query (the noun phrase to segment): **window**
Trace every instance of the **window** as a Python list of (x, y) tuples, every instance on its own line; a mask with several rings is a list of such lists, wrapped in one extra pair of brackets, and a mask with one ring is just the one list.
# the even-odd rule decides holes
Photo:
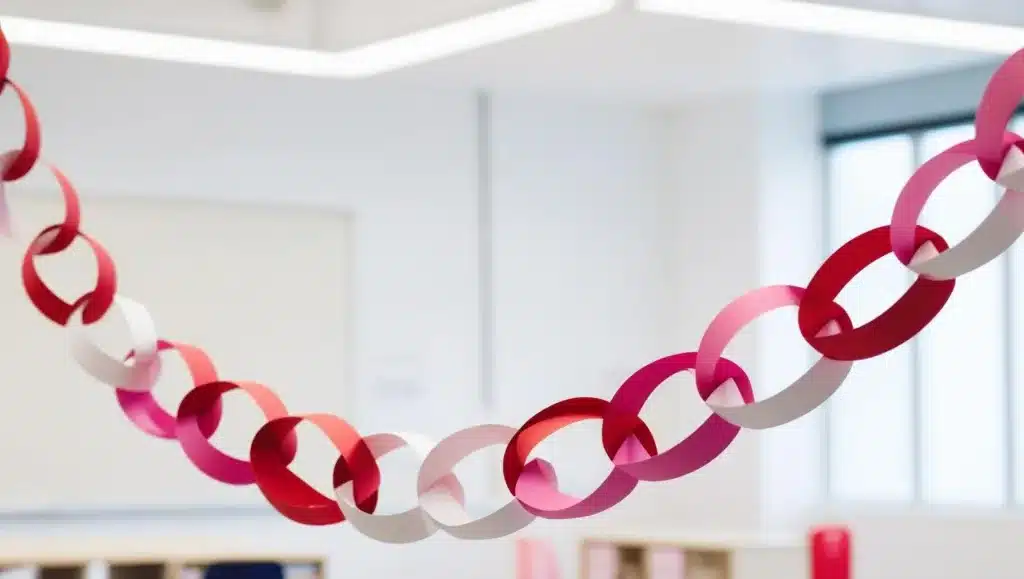
[[(825, 475), (830, 499), (842, 502), (920, 502), (945, 505), (994, 506), (1015, 503), (1014, 497), (1023, 497), (1024, 453), (1012, 424), (1024, 419), (1024, 397), (1017, 394), (1024, 385), (1024, 369), (1013, 366), (1011, 344), (1020, 343), (1016, 333), (1024, 328), (1024, 299), (1013, 290), (1024, 287), (1024, 254), (1019, 249), (959, 279), (948, 305), (918, 338), (887, 354), (856, 364), (848, 379), (830, 403), (826, 416)], [(952, 145), (973, 136), (973, 127), (967, 123), (865, 138), (829, 146), (827, 153), (828, 188), (826, 226), (828, 247), (833, 250), (860, 233), (888, 223), (901, 188), (917, 165)], [(1002, 192), (973, 164), (958, 171), (938, 189), (923, 213), (921, 224), (941, 234), (951, 245), (960, 241), (984, 219)], [(859, 275), (839, 296), (839, 301), (859, 326), (887, 309), (913, 281), (913, 275), (890, 254)]]
[[(846, 382), (833, 399), (829, 413), (828, 460), (830, 492), (845, 501), (901, 501), (913, 497), (913, 433), (907, 419), (913, 414), (912, 354), (906, 347), (883, 356), (855, 364)], [(828, 240), (831, 251), (859, 234), (888, 222), (899, 185), (911, 175), (914, 159), (914, 143), (907, 135), (897, 135), (838, 146), (830, 152), (828, 173), (830, 181)], [(900, 263), (893, 258), (880, 260), (859, 276), (840, 294), (838, 301), (849, 313), (855, 324), (860, 325), (884, 311), (905, 289), (910, 276)]]
[[(1000, 258), (958, 279), (954, 292), (944, 309), (920, 336), (918, 342), (918, 408), (921, 447), (920, 498), (927, 503), (997, 506), (1004, 503), (1007, 491), (1006, 430), (1007, 373), (1006, 368), (1006, 258)], [(922, 216), (921, 223), (945, 236), (949, 242), (962, 240), (985, 218), (994, 206), (1000, 192), (974, 163), (951, 175), (939, 188)], [(973, 137), (972, 126), (957, 126), (921, 134), (919, 144), (922, 161), (959, 142)]]
[[(1019, 240), (1009, 252), (1009, 267), (1008, 300), (1010, 327), (1007, 348), (1009, 354), (1007, 364), (1011, 382), (1015, 387), (1008, 392), (1010, 398), (1008, 405), (1010, 421), (1008, 427), (1009, 434), (1007, 454), (1013, 462), (1009, 473), (1011, 481), (1010, 493), (1016, 503), (1024, 502), (1024, 430), (1020, 425), (1024, 425), (1024, 364), (1021, 364), (1016, 355), (1024, 341), (1024, 298), (1019, 297), (1024, 291), (1024, 247)], [(1018, 119), (1012, 130), (1018, 134), (1024, 132), (1024, 120)]]

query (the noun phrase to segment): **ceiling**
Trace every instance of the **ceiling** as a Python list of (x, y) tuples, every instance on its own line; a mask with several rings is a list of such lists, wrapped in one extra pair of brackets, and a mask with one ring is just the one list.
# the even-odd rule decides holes
[(993, 24), (999, 24), (1015, 26), (1024, 26), (1024, 12), (1021, 8), (1020, 0), (806, 0), (815, 3), (855, 7), (894, 12), (915, 14)]
[(653, 101), (705, 98), (738, 91), (805, 89), (825, 90), (915, 75), (979, 63), (992, 58), (963, 52), (812, 35), (663, 16), (626, 13), (615, 14), (413, 68), (392, 73), (393, 77), (456, 82), (469, 79), (488, 87), (602, 95), (617, 98)]
[[(829, 89), (937, 71), (982, 62), (992, 57), (956, 51), (814, 35), (640, 13), (623, 9), (596, 18), (388, 74), (374, 82), (401, 81), (540, 92), (648, 101), (671, 101), (708, 97), (728, 92), (786, 89)], [(506, 6), (516, 0), (45, 0), (3, 0), (2, 14), (295, 47), (339, 50), (405, 34)], [(1011, 0), (819, 0), (849, 5), (856, 2), (872, 7), (916, 9), (938, 3), (948, 12), (954, 2), (962, 15), (968, 5), (982, 8), (978, 14), (992, 15), (991, 3)]]

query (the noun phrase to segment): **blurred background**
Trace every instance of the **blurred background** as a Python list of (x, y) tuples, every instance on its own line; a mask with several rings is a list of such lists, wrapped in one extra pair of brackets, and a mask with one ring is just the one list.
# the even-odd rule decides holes
[[(1024, 45), (1024, 9), (1014, 0), (636, 0), (50, 0), (1, 0), (0, 23), (13, 44), (10, 76), (30, 95), (43, 123), (43, 156), (66, 172), (83, 198), (83, 228), (103, 242), (118, 262), (121, 292), (148, 305), (162, 337), (203, 346), (224, 377), (261, 381), (277, 391), (293, 413), (332, 411), (364, 432), (414, 431), (436, 438), (484, 421), (518, 426), (546, 405), (571, 396), (609, 397), (632, 371), (663, 355), (694, 350), (711, 318), (735, 297), (764, 284), (805, 284), (828, 252), (865, 230), (887, 224), (903, 183), (921, 162), (973, 134), (973, 114), (987, 80), (1000, 61)], [(1018, 249), (958, 281), (952, 300), (919, 339), (858, 365), (832, 402), (794, 423), (770, 431), (744, 432), (721, 458), (691, 477), (641, 486), (617, 508), (583, 520), (537, 522), (516, 537), (540, 541), (564, 578), (635, 564), (641, 577), (678, 579), (713, 566), (721, 579), (809, 577), (808, 530), (824, 522), (850, 527), (855, 576), (872, 578), (1005, 576), (1022, 566), (1020, 506), (1024, 496), (1024, 378), (1016, 358), (1024, 325), (1024, 263)], [(163, 579), (222, 560), (298, 561), (302, 569), (332, 579), (368, 577), (520, 577), (513, 539), (468, 543), (441, 536), (403, 548), (372, 542), (346, 527), (309, 528), (286, 520), (266, 506), (256, 488), (221, 486), (192, 467), (174, 441), (149, 437), (124, 417), (112, 390), (77, 370), (66, 351), (67, 334), (30, 309), (17, 273), (24, 246), (3, 246), (0, 419), (0, 564), (68, 578)], [(792, 307), (764, 316), (735, 339), (725, 354), (749, 371), (760, 399), (800, 377), (815, 358), (800, 336)], [(1001, 193), (972, 163), (945, 182), (920, 221), (955, 244), (991, 211)], [(537, 451), (555, 465), (562, 488), (581, 495), (597, 487), (608, 471), (596, 420), (558, 432)], [(679, 375), (658, 389), (642, 413), (664, 450), (686, 436), (709, 416), (689, 375)], [(909, 272), (888, 255), (855, 279), (838, 299), (859, 325), (887, 309), (912, 281)], [(26, 238), (63, 214), (54, 178), (42, 166), (7, 189), (17, 228)], [(465, 460), (458, 468), (473, 513), (484, 514), (509, 500), (500, 475), (500, 448)], [(263, 417), (246, 398), (230, 394), (214, 443), (242, 458)], [(95, 267), (86, 250), (79, 248), (38, 263), (59, 294), (78, 295), (92, 285)], [(326, 494), (336, 453), (322, 435), (301, 425), (295, 472)], [(382, 511), (414, 505), (416, 460), (398, 453), (383, 460)], [(169, 353), (155, 397), (171, 414), (191, 385), (184, 366)], [(6, 149), (20, 146), (24, 121), (11, 91), (0, 97), (0, 140)], [(92, 333), (115, 357), (132, 346), (124, 327), (113, 315)], [(653, 544), (693, 551), (682, 566), (635, 554)], [(586, 550), (622, 549), (617, 563)]]

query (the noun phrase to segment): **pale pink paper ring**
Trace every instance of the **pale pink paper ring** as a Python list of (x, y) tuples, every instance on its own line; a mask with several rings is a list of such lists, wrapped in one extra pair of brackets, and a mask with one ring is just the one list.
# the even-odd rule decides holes
[[(975, 140), (968, 140), (954, 145), (921, 165), (906, 183), (895, 204), (890, 229), (891, 242), (894, 255), (909, 269), (917, 274), (936, 280), (949, 280), (970, 272), (988, 263), (1006, 251), (1024, 232), (1024, 193), (1007, 189), (991, 213), (962, 241), (937, 255), (930, 247), (915, 248), (915, 238), (918, 221), (928, 201), (940, 184), (957, 170), (976, 159), (977, 144)], [(1010, 143), (1021, 137), (1006, 131), (1003, 136), (1004, 143)]]
[[(153, 384), (147, 384), (134, 390), (116, 389), (116, 395), (118, 403), (126, 417), (140, 430), (154, 437), (174, 440), (177, 433), (177, 418), (165, 410), (155, 398), (152, 393)], [(175, 350), (185, 362), (194, 387), (219, 380), (213, 363), (203, 351), (191, 345), (163, 340), (157, 340), (157, 352), (161, 353), (167, 350)], [(198, 419), (198, 425), (203, 436), (210, 437), (215, 433), (220, 423), (223, 410), (222, 402), (218, 399), (214, 405)], [(135, 357), (135, 352), (129, 352), (125, 359), (129, 360)], [(148, 378), (155, 381), (159, 376), (153, 375)]]
[(977, 147), (977, 159), (982, 169), (992, 179), (996, 181), (1006, 157), (1012, 147), (1020, 147), (1020, 136), (1008, 142), (1004, 133), (1024, 98), (1024, 50), (1020, 50), (1004, 61), (991, 77), (984, 91), (975, 115), (975, 127)]
[(87, 328), (81, 321), (82, 304), (69, 319), (67, 326), (70, 332), (69, 340), (71, 356), (84, 371), (98, 381), (121, 390), (144, 392), (152, 388), (159, 377), (161, 368), (158, 350), (158, 337), (153, 320), (144, 306), (135, 301), (120, 295), (115, 295), (113, 304), (124, 320), (131, 338), (133, 355), (129, 359), (120, 360), (107, 354), (90, 338)]
[(487, 424), (470, 427), (456, 432), (439, 441), (423, 461), (417, 479), (417, 487), (423, 512), (432, 519), (437, 526), (451, 536), (466, 540), (486, 540), (508, 536), (528, 526), (536, 517), (530, 513), (514, 498), (490, 514), (474, 519), (457, 499), (444, 490), (439, 490), (438, 483), (451, 473), (459, 462), (473, 453), (491, 446), (507, 445), (518, 430), (512, 427), (494, 424)]
[[(838, 361), (822, 357), (802, 376), (775, 395), (753, 404), (735, 405), (705, 402), (713, 412), (732, 424), (749, 429), (767, 429), (790, 422), (807, 414), (822, 404), (836, 392), (849, 373), (854, 362)], [(697, 387), (702, 391), (716, 386), (716, 369), (729, 342), (748, 324), (765, 313), (787, 306), (798, 306), (806, 290), (795, 286), (778, 285), (759, 288), (747, 293), (730, 303), (712, 321), (701, 340), (697, 351), (696, 372)], [(852, 330), (853, 326), (849, 316), (835, 303), (829, 305), (831, 321), (818, 335), (827, 335)]]
[[(393, 544), (403, 544), (422, 541), (441, 529), (419, 504), (402, 512), (389, 514), (364, 512), (355, 502), (353, 494), (353, 483), (349, 481), (335, 489), (335, 495), (339, 506), (347, 522), (363, 535), (382, 542)], [(412, 451), (421, 464), (435, 447), (433, 442), (418, 433), (379, 433), (364, 437), (364, 441), (376, 460), (392, 452), (404, 448)], [(454, 474), (449, 472), (433, 484), (424, 494), (442, 493), (460, 508), (465, 508), (464, 489)]]

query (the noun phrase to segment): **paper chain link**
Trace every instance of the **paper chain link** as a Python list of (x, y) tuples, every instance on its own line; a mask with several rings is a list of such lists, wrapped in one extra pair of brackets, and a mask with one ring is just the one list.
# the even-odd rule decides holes
[[(587, 397), (565, 399), (540, 411), (519, 428), (493, 424), (471, 426), (436, 442), (411, 433), (381, 433), (363, 437), (347, 421), (330, 414), (291, 415), (276, 394), (262, 384), (221, 379), (208, 355), (195, 346), (160, 339), (145, 307), (117, 293), (116, 265), (102, 245), (82, 231), (79, 196), (62, 171), (50, 165), (66, 204), (64, 220), (33, 237), (23, 258), (21, 275), (26, 294), (42, 316), (71, 330), (71, 354), (87, 374), (115, 388), (118, 403), (131, 423), (151, 436), (177, 441), (192, 464), (212, 479), (230, 485), (256, 485), (269, 503), (285, 517), (305, 525), (327, 525), (347, 521), (360, 533), (383, 542), (402, 543), (421, 541), (439, 530), (463, 539), (488, 539), (510, 535), (536, 518), (565, 519), (593, 516), (618, 504), (642, 481), (667, 481), (695, 472), (722, 454), (743, 428), (768, 429), (795, 420), (823, 404), (842, 384), (854, 362), (881, 355), (911, 340), (941, 311), (954, 289), (956, 279), (1006, 252), (1024, 230), (1024, 139), (1005, 130), (1024, 94), (1024, 49), (1005, 61), (989, 82), (977, 111), (975, 138), (953, 146), (922, 165), (906, 183), (896, 203), (890, 224), (854, 237), (825, 260), (805, 288), (780, 285), (756, 289), (731, 302), (711, 321), (695, 352), (675, 354), (653, 361), (630, 376), (609, 400)], [(787, 306), (797, 306), (799, 334), (822, 356), (805, 374), (776, 395), (755, 403), (750, 379), (740, 366), (721, 355), (732, 338), (745, 326), (767, 312)], [(936, 233), (916, 224), (932, 192), (951, 172), (976, 161), (988, 177), (1007, 189), (992, 213), (961, 243), (952, 248)], [(587, 419), (602, 420), (602, 445), (613, 466), (604, 481), (587, 497), (577, 498), (559, 491), (553, 466), (540, 459), (528, 460), (530, 452), (543, 440), (568, 425)], [(692, 434), (666, 451), (658, 452), (654, 438), (638, 414), (653, 391), (675, 373), (695, 371), (697, 389), (712, 413)], [(890, 251), (919, 277), (899, 300), (877, 318), (857, 328), (834, 299), (857, 274)], [(504, 445), (503, 476), (512, 498), (498, 510), (480, 519), (466, 513), (463, 489), (451, 469), (470, 454), (493, 445)], [(3, 183), (20, 180), (40, 161), (41, 133), (36, 111), (24, 90), (8, 78), (10, 47), (0, 30), (0, 94), (7, 88), (20, 102), (26, 124), (23, 146), (0, 156), (0, 234), (13, 238)], [(35, 270), (34, 258), (62, 252), (79, 239), (91, 247), (99, 269), (94, 289), (70, 303), (51, 291)], [(220, 425), (222, 395), (234, 389), (246, 393), (267, 418), (252, 440), (248, 461), (232, 457), (215, 448), (208, 439)], [(375, 515), (381, 474), (376, 459), (403, 447), (415, 452), (421, 462), (417, 480), (418, 504), (405, 512)], [(302, 421), (321, 429), (340, 453), (331, 475), (335, 497), (324, 496), (288, 469), (298, 449), (294, 429)], [(173, 414), (162, 408), (150, 394), (159, 377), (161, 355), (173, 351), (184, 360), (194, 384)], [(135, 348), (123, 359), (112, 358), (97, 347), (82, 330), (116, 309), (126, 320)], [(730, 405), (708, 400), (725, 385), (736, 388), (744, 404)]]

